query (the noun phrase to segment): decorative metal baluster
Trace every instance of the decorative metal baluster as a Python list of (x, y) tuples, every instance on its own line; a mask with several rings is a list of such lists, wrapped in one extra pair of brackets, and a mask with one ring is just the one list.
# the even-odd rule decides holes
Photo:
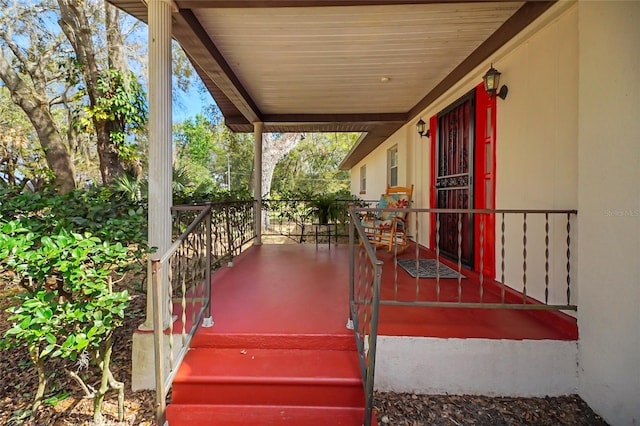
[(567, 285), (567, 305), (571, 305), (570, 301), (571, 293), (570, 285), (571, 281), (570, 276), (570, 261), (571, 253), (570, 249), (571, 239), (570, 235), (571, 229), (571, 213), (567, 213), (567, 252), (566, 250), (567, 258), (567, 262), (566, 266), (567, 272), (567, 279), (566, 277)]
[(178, 259), (180, 256), (179, 251), (171, 257), (168, 267), (168, 283), (167, 296), (169, 316), (168, 320), (169, 334), (168, 332), (169, 348), (169, 371), (173, 371), (175, 367), (174, 353), (173, 346), (174, 348), (173, 332), (174, 330), (173, 317), (173, 261), (177, 255)]
[(484, 302), (483, 301), (483, 273), (484, 239), (484, 218), (483, 214), (479, 214), (479, 232), (480, 230), (479, 243), (480, 246), (479, 251), (479, 267), (480, 271), (479, 280), (479, 289), (480, 303)]
[(523, 299), (523, 304), (526, 304), (526, 300), (527, 290), (526, 286), (527, 282), (527, 248), (526, 250), (527, 239), (526, 235), (527, 229), (527, 214), (526, 211), (523, 215), (523, 293), (522, 291)]
[(505, 302), (505, 231), (506, 227), (505, 220), (505, 214), (504, 211), (501, 215), (502, 222), (501, 225), (501, 303), (504, 304)]
[[(183, 272), (180, 283), (181, 295), (181, 322), (182, 320), (181, 329), (181, 344), (184, 345), (186, 341), (187, 337), (186, 326), (187, 318), (186, 314), (187, 308), (187, 303), (186, 299), (187, 291), (188, 274), (193, 274), (192, 270), (194, 265), (190, 265), (190, 262), (188, 260), (185, 262), (186, 266), (186, 271)], [(181, 255), (188, 259), (188, 247), (183, 247), (188, 245), (186, 242), (189, 238), (193, 238), (191, 234), (187, 240), (180, 245), (184, 248), (180, 251), (182, 251)]]
[(545, 304), (549, 304), (549, 213), (545, 213)]
[[(394, 268), (393, 272), (394, 276), (394, 299), (397, 300), (398, 298), (398, 267), (397, 250), (397, 246), (398, 245), (394, 244), (394, 249), (393, 264)], [(388, 237), (391, 238), (391, 235)], [(395, 240), (395, 235), (394, 238)]]
[[(415, 211), (415, 217), (414, 221), (415, 227), (415, 245), (414, 243), (415, 248), (416, 268), (415, 286), (416, 290), (416, 302), (419, 298), (420, 287), (419, 272), (418, 274), (419, 268), (419, 243), (418, 245), (419, 239), (419, 221), (418, 217), (419, 213)], [(405, 232), (409, 231), (405, 228)]]
[(439, 262), (440, 256), (440, 244), (439, 246), (440, 238), (440, 214), (436, 212), (436, 233), (435, 237), (436, 241), (436, 301), (440, 302), (440, 277), (439, 268), (440, 260)]
[(461, 270), (462, 264), (461, 260), (462, 252), (462, 213), (458, 213), (458, 219), (457, 228), (458, 234), (457, 236), (458, 248), (457, 252), (458, 256), (457, 262), (458, 270), (458, 279), (457, 277), (458, 285), (458, 302), (461, 303), (462, 301)]

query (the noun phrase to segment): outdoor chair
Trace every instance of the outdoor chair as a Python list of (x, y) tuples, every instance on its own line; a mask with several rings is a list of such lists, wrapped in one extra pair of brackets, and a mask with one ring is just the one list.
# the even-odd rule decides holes
[[(380, 247), (387, 247), (389, 251), (393, 250), (396, 244), (399, 253), (406, 249), (407, 245), (408, 212), (401, 212), (379, 211), (373, 214), (366, 215), (361, 222), (369, 241), (375, 248)], [(392, 208), (397, 209), (405, 209), (410, 207), (412, 201), (413, 185), (409, 187), (400, 187), (402, 186), (391, 187), (387, 185), (386, 192), (381, 196), (377, 206), (378, 209)]]

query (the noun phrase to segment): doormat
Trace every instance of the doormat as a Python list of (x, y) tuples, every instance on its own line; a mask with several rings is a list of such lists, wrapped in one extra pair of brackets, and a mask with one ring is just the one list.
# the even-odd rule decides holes
[[(418, 278), (436, 278), (436, 259), (418, 259)], [(397, 264), (401, 267), (410, 275), (415, 278), (416, 276), (416, 259), (399, 259)], [(439, 274), (440, 278), (451, 278), (456, 279), (460, 276), (462, 278), (466, 278), (464, 275), (460, 274), (456, 271), (441, 263), (439, 263)]]

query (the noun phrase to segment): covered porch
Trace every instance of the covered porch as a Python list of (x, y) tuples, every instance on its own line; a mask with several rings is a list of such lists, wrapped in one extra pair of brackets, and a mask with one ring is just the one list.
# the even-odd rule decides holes
[[(435, 258), (436, 253), (413, 244), (403, 255), (379, 249), (376, 254), (384, 263), (380, 284), (380, 306), (377, 324), (377, 360), (370, 359), (371, 349), (362, 351), (362, 336), (347, 327), (354, 296), (350, 287), (350, 259), (354, 246), (326, 241), (322, 243), (246, 245), (244, 251), (212, 274), (210, 288), (210, 311), (214, 324), (208, 328), (193, 320), (200, 306), (201, 290), (178, 289), (172, 312), (183, 313), (169, 328), (170, 334), (193, 330), (182, 364), (172, 365), (172, 401), (165, 412), (170, 424), (246, 424), (247, 419), (260, 424), (316, 425), (323, 423), (357, 425), (367, 418), (365, 400), (370, 397), (360, 368), (376, 373), (376, 389), (387, 391), (418, 391), (428, 393), (477, 393), (533, 395), (561, 395), (570, 392), (574, 381), (577, 326), (574, 318), (557, 312), (519, 309), (486, 309), (481, 307), (478, 288), (484, 287), (483, 303), (502, 303), (499, 287), (493, 280), (481, 282), (478, 275), (467, 269), (457, 269), (465, 275), (464, 282), (451, 278), (415, 278), (397, 267), (397, 261), (415, 256)], [(460, 285), (464, 288), (464, 304), (477, 304), (477, 308), (463, 307), (397, 306), (398, 301), (413, 299), (428, 303), (458, 299)], [(375, 333), (366, 320), (372, 308), (355, 322), (363, 325), (366, 334)], [(421, 288), (422, 296), (415, 299), (416, 284)]]
[[(225, 266), (213, 274), (211, 292), (214, 327), (198, 329), (193, 340), (245, 334), (258, 334), (286, 336), (348, 335), (353, 340), (353, 332), (344, 327), (349, 316), (349, 247), (345, 244), (333, 245), (330, 250), (326, 244), (316, 245), (311, 244), (267, 244), (251, 247), (234, 260), (233, 267)], [(394, 254), (378, 249), (377, 256), (384, 261), (378, 335), (448, 338), (471, 338), (525, 340), (577, 340), (577, 325), (574, 318), (554, 312), (544, 312), (525, 310), (427, 307), (398, 307), (385, 305), (384, 300), (393, 300), (395, 274), (397, 273), (400, 292), (414, 293), (416, 280), (403, 270), (397, 271), (394, 262)], [(465, 290), (478, 295), (479, 282), (477, 274), (465, 269)], [(435, 279), (420, 278), (420, 284), (424, 290), (424, 300), (435, 299)], [(443, 279), (443, 298), (456, 296), (457, 279)], [(435, 257), (435, 253), (423, 248), (424, 255)], [(498, 301), (500, 294), (493, 294), (493, 300)], [(411, 254), (405, 254), (403, 258), (410, 258)]]

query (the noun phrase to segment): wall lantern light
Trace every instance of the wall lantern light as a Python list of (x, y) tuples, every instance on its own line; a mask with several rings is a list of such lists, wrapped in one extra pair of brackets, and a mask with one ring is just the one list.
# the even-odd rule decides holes
[(426, 128), (426, 124), (424, 120), (421, 119), (417, 122), (416, 127), (417, 131), (421, 138), (425, 135), (428, 139), (430, 136), (430, 130)]
[(501, 73), (494, 68), (493, 69), (492, 63), (490, 68), (483, 77), (485, 89), (492, 99), (496, 95), (504, 100), (508, 93), (508, 88), (505, 84), (498, 90), (500, 79)]

